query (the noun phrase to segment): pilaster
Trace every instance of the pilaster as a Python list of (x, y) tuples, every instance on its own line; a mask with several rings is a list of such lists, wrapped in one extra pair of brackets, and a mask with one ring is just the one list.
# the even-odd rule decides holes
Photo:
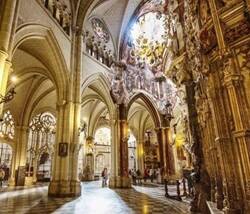
[(208, 91), (209, 99), (210, 104), (215, 128), (215, 143), (220, 159), (223, 181), (224, 204), (224, 208), (223, 210), (227, 213), (239, 213), (241, 209), (241, 202), (239, 201), (241, 197), (241, 193), (238, 191), (236, 191), (238, 184), (236, 166), (235, 159), (233, 151), (233, 143), (230, 137), (230, 133), (228, 125), (227, 115), (226, 108), (224, 101), (224, 94), (222, 89), (218, 80), (219, 79), (218, 74), (211, 74), (209, 78), (209, 87), (210, 87)]
[[(7, 81), (6, 76), (8, 73), (8, 71), (6, 71), (6, 68), (8, 68), (6, 65), (6, 60), (8, 56), (9, 55), (5, 52), (0, 50), (0, 95), (4, 96), (6, 91), (6, 87)], [(0, 116), (2, 115), (3, 111), (3, 104), (0, 104)]]
[(232, 56), (231, 56), (224, 60), (224, 69), (223, 67), (224, 77), (223, 82), (225, 87), (227, 90), (228, 97), (231, 109), (233, 122), (233, 128), (232, 133), (234, 140), (234, 150), (237, 156), (239, 163), (240, 172), (241, 176), (240, 175), (241, 184), (243, 191), (243, 195), (245, 202), (245, 209), (250, 209), (250, 121), (249, 123), (250, 114), (244, 87), (243, 78), (239, 71), (235, 62), (236, 59)]
[(162, 180), (166, 175), (167, 177), (167, 172), (166, 168), (167, 170), (166, 157), (166, 149), (165, 142), (163, 138), (164, 132), (162, 128), (160, 127), (159, 127), (155, 129), (157, 135), (157, 139), (159, 146), (160, 163), (161, 172)]
[(9, 184), (10, 186), (14, 186), (15, 184), (15, 177), (16, 171), (18, 168), (19, 167), (24, 167), (26, 164), (26, 160), (27, 148), (28, 138), (29, 128), (26, 126), (16, 126), (15, 130), (14, 147), (14, 151), (12, 161), (11, 171), (11, 175)]
[(120, 146), (120, 169), (119, 174), (120, 178), (118, 178), (118, 183), (120, 183), (121, 187), (126, 188), (130, 188), (131, 186), (131, 181), (129, 177), (128, 170), (128, 129), (127, 114), (127, 110), (125, 105), (124, 104), (120, 104), (119, 107), (119, 121), (118, 119), (119, 127), (119, 132), (120, 140), (119, 138)]
[(116, 110), (110, 116), (111, 135), (111, 157), (112, 162), (111, 163), (111, 173), (109, 181), (109, 187), (112, 188), (116, 188), (117, 184), (117, 179), (116, 179), (119, 173), (118, 173), (120, 169), (119, 168), (120, 163), (119, 156), (119, 147), (118, 142), (119, 136), (117, 135), (118, 133), (118, 122), (117, 118), (118, 118)]
[(219, 48), (219, 52), (221, 56), (225, 55), (227, 51), (227, 49), (224, 38), (222, 29), (220, 20), (216, 6), (216, 4), (215, 0), (208, 0), (211, 12), (213, 22), (217, 39)]
[[(77, 180), (78, 176), (74, 177), (77, 170), (77, 159), (73, 164), (73, 161), (77, 153), (77, 148), (78, 144), (76, 144), (71, 140), (74, 134), (74, 123), (71, 122), (74, 121), (74, 112), (75, 104), (70, 102), (66, 104), (66, 101), (60, 101), (57, 106), (57, 125), (56, 142), (53, 163), (52, 179), (49, 185), (49, 189), (48, 193), (50, 196), (63, 197), (68, 197), (79, 196), (81, 192), (80, 182)], [(61, 144), (64, 143), (64, 146)], [(62, 150), (62, 146), (64, 147)]]

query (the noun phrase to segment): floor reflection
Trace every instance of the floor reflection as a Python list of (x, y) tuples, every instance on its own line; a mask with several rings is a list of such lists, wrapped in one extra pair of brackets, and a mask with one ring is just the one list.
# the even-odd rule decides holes
[[(136, 213), (141, 214), (154, 213), (152, 214), (165, 213), (172, 214), (183, 213), (187, 213), (186, 206), (179, 208), (179, 205), (164, 198), (161, 193), (155, 187), (153, 191), (146, 187), (135, 187), (135, 189), (120, 189), (112, 190), (108, 188), (101, 188), (101, 182), (90, 182), (82, 184), (82, 196), (76, 199), (66, 198), (51, 198), (47, 196), (48, 186), (43, 186), (26, 189), (19, 189), (0, 193), (0, 205), (1, 203), (0, 213), (30, 214), (34, 213), (38, 214), (47, 213), (53, 213), (57, 214), (61, 213), (66, 214), (130, 214)], [(158, 191), (161, 194), (157, 194)]]

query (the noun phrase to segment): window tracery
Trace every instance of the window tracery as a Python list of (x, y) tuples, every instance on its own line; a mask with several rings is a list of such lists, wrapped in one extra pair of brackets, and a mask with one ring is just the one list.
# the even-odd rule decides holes
[(95, 136), (95, 140), (96, 144), (101, 145), (111, 145), (111, 132), (110, 128), (105, 127), (101, 127), (103, 128), (100, 128), (96, 131)]
[(137, 159), (136, 153), (137, 149), (136, 151), (136, 140), (135, 136), (131, 133), (129, 133), (128, 145), (128, 149), (129, 165), (129, 169), (133, 169), (136, 170), (136, 157)]
[(5, 137), (11, 139), (13, 139), (15, 134), (15, 125), (13, 117), (10, 111), (9, 110), (5, 112), (3, 116), (3, 121), (0, 122), (0, 137)]
[(0, 143), (0, 166), (4, 167), (5, 168), (10, 168), (11, 164), (12, 156), (12, 150), (11, 146), (5, 143)]
[(48, 112), (44, 112), (33, 117), (31, 122), (29, 126), (29, 136), (28, 143), (27, 156), (28, 176), (36, 174), (44, 178), (49, 178), (50, 174), (51, 162), (54, 150), (56, 123), (56, 119), (52, 114)]
[(110, 172), (111, 168), (111, 129), (108, 127), (101, 127), (96, 130), (96, 131), (94, 139), (95, 139), (94, 151), (95, 163), (95, 167), (94, 165), (95, 170), (94, 171), (95, 175), (99, 175), (100, 176), (103, 169), (105, 166)]

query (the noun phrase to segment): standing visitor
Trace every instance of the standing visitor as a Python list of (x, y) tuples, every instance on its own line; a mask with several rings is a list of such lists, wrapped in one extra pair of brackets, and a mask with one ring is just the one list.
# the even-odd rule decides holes
[(102, 171), (102, 179), (103, 177), (102, 182), (102, 186), (104, 186), (102, 187), (107, 186), (108, 175), (107, 168), (103, 168), (105, 169)]
[(145, 168), (144, 173), (144, 182), (146, 182), (148, 177), (148, 170), (149, 169)]
[(160, 185), (161, 181), (161, 170), (162, 169), (158, 168), (156, 173), (157, 179), (157, 183), (159, 183)]
[(149, 176), (151, 180), (151, 182), (153, 182), (154, 176), (154, 170), (151, 168), (149, 172)]

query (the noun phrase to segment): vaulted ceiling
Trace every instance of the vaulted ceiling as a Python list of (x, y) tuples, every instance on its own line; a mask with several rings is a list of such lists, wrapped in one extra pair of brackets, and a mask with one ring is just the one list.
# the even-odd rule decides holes
[(119, 56), (119, 47), (122, 42), (124, 36), (130, 20), (139, 4), (140, 4), (141, 0), (82, 0), (78, 2), (78, 8), (76, 24), (80, 29), (84, 29), (86, 27), (88, 20), (92, 17), (98, 17), (104, 21), (111, 35), (114, 44), (114, 48), (116, 51), (116, 55)]

